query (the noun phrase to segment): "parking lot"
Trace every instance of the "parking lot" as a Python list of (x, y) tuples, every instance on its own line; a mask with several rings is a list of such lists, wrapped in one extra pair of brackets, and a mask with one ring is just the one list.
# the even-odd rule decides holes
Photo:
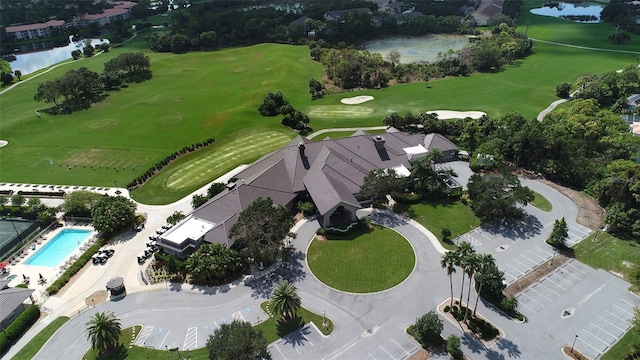
[(177, 348), (180, 350), (191, 350), (205, 346), (207, 340), (210, 335), (223, 324), (231, 322), (235, 320), (245, 321), (255, 324), (266, 317), (260, 308), (247, 307), (238, 311), (217, 317), (208, 317), (206, 313), (203, 313), (203, 317), (201, 322), (197, 324), (184, 324), (178, 321), (171, 326), (171, 329), (153, 324), (142, 324), (143, 326), (135, 341), (135, 345), (145, 347), (160, 349), (170, 349)]
[(314, 328), (310, 323), (300, 329), (280, 339), (268, 347), (272, 360), (302, 359), (309, 358), (305, 354), (305, 352), (314, 347), (322, 341), (324, 340), (320, 332)]
[(523, 291), (518, 295), (519, 309), (527, 318), (529, 323), (539, 331), (547, 332), (553, 338), (564, 342), (565, 346), (571, 346), (575, 339), (575, 349), (589, 358), (596, 359), (604, 353), (623, 336), (630, 327), (629, 321), (633, 316), (633, 308), (640, 305), (640, 299), (628, 291), (628, 283), (602, 270), (597, 270), (572, 259), (561, 266)]

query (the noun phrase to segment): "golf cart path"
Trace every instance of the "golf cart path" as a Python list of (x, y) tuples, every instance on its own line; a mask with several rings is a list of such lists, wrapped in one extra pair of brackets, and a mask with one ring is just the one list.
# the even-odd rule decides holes
[(640, 51), (622, 50), (614, 49), (598, 48), (588, 47), (576, 45), (555, 42), (537, 39), (529, 38), (531, 40), (535, 42), (539, 42), (554, 45), (574, 48), (586, 50), (598, 51), (611, 52), (621, 53), (638, 54), (640, 55)]

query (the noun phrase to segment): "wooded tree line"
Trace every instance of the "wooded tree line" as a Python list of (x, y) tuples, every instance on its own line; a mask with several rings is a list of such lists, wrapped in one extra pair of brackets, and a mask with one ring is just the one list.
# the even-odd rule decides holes
[(400, 64), (398, 59), (389, 58), (385, 60), (380, 54), (361, 51), (351, 48), (336, 48), (331, 46), (323, 40), (309, 42), (310, 54), (312, 59), (322, 62), (328, 77), (337, 86), (343, 89), (360, 88), (378, 88), (387, 86), (390, 80), (394, 78), (399, 82), (422, 81), (445, 76), (463, 76), (475, 71), (494, 71), (499, 69), (504, 65), (531, 54), (533, 42), (520, 33), (506, 23), (501, 23), (493, 28), (490, 36), (484, 36), (472, 45), (460, 51), (441, 54), (436, 62), (432, 64)]
[[(573, 97), (584, 99), (595, 99), (601, 107), (606, 107), (611, 106), (612, 111), (619, 113), (630, 113), (634, 111), (627, 108), (626, 98), (629, 96), (640, 92), (640, 68), (635, 64), (630, 64), (622, 69), (620, 72), (615, 71), (611, 71), (601, 74), (590, 74), (581, 76), (576, 82), (578, 90)], [(640, 111), (640, 108), (636, 108), (636, 112)]]
[(150, 61), (148, 57), (142, 53), (125, 53), (105, 63), (103, 73), (99, 74), (82, 67), (76, 70), (69, 70), (62, 77), (39, 84), (33, 100), (56, 104), (52, 113), (68, 113), (87, 108), (93, 103), (100, 101), (107, 90), (115, 90), (127, 82), (140, 82), (151, 78)]
[(494, 165), (505, 162), (539, 173), (549, 179), (575, 188), (582, 189), (599, 200), (600, 204), (607, 209), (606, 221), (610, 232), (623, 237), (640, 237), (640, 166), (637, 162), (640, 158), (640, 138), (632, 136), (624, 119), (608, 110), (602, 110), (594, 99), (576, 99), (571, 102), (569, 108), (553, 111), (542, 121), (527, 119), (517, 113), (509, 113), (497, 118), (484, 117), (479, 119), (451, 120), (442, 120), (427, 114), (400, 116), (394, 113), (383, 120), (385, 124), (405, 131), (443, 134), (460, 147), (472, 152), (472, 166), (476, 154), (487, 154), (492, 156)]
[(602, 20), (611, 23), (615, 26), (620, 26), (618, 33), (624, 33), (620, 28), (636, 35), (640, 35), (640, 24), (636, 23), (636, 17), (640, 15), (640, 6), (627, 0), (612, 0), (605, 6), (600, 15)]

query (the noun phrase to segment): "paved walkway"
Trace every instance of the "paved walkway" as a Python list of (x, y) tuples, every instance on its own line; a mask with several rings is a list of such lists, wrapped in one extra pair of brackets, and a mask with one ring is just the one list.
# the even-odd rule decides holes
[(332, 132), (356, 131), (363, 130), (361, 131), (374, 130), (383, 130), (387, 129), (387, 126), (374, 126), (372, 127), (359, 127), (337, 128), (332, 128), (324, 129), (316, 131), (311, 134), (307, 136), (307, 139), (312, 139), (322, 134)]

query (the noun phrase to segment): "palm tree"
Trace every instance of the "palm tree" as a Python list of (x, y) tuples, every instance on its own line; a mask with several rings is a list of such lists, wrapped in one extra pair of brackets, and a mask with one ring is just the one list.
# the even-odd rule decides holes
[(472, 287), (472, 282), (474, 273), (476, 272), (479, 266), (479, 255), (474, 252), (467, 255), (466, 264), (467, 265), (465, 273), (466, 273), (469, 279), (468, 293), (465, 311), (464, 321), (466, 322), (468, 314), (469, 308), (470, 294)]
[(450, 307), (453, 308), (453, 291), (452, 274), (456, 272), (455, 266), (457, 262), (457, 252), (453, 251), (449, 251), (444, 254), (442, 258), (441, 263), (442, 268), (447, 268), (447, 274), (450, 280), (450, 292), (451, 298)]
[(272, 311), (284, 318), (293, 319), (301, 305), (301, 299), (297, 293), (297, 289), (293, 284), (286, 280), (283, 280), (275, 285), (272, 291), (270, 302)]
[(467, 265), (466, 264), (468, 255), (474, 251), (472, 246), (469, 242), (465, 241), (458, 246), (458, 248), (456, 251), (458, 255), (457, 257), (457, 261), (456, 265), (461, 267), (463, 273), (462, 278), (461, 292), (459, 300), (462, 302), (463, 296), (464, 285), (466, 269)]
[(87, 338), (91, 343), (93, 348), (97, 349), (101, 355), (107, 354), (112, 351), (117, 347), (119, 338), (121, 331), (121, 326), (120, 321), (113, 312), (97, 312), (86, 324), (86, 334)]
[(478, 286), (478, 296), (477, 296), (473, 312), (473, 316), (476, 317), (476, 312), (478, 301), (480, 297), (485, 276), (484, 276), (491, 268), (495, 264), (495, 260), (491, 254), (479, 254), (478, 265), (477, 273), (482, 276), (480, 276), (480, 282)]

